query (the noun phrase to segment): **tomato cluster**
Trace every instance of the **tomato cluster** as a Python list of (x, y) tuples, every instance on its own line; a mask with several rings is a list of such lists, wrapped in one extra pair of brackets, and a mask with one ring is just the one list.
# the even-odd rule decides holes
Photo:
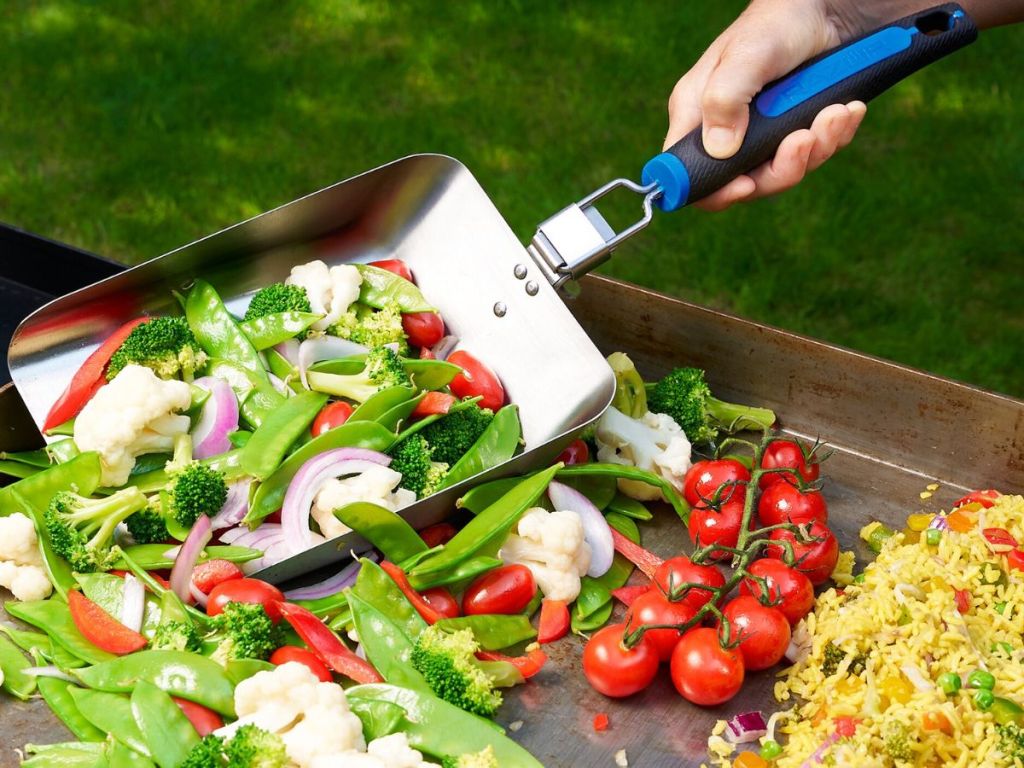
[[(791, 641), (791, 629), (814, 605), (814, 586), (827, 581), (838, 560), (838, 542), (827, 526), (827, 506), (815, 483), (821, 471), (813, 453), (796, 441), (772, 439), (757, 451), (760, 461), (756, 484), (751, 470), (739, 459), (725, 458), (696, 462), (685, 477), (683, 494), (692, 506), (688, 529), (696, 550), (694, 557), (678, 556), (664, 561), (655, 572), (650, 586), (638, 595), (626, 593), (631, 601), (624, 621), (593, 634), (583, 653), (583, 672), (594, 689), (610, 697), (627, 697), (647, 687), (657, 675), (660, 663), (668, 661), (672, 683), (685, 699), (705, 707), (726, 702), (740, 691), (746, 672), (768, 669), (781, 661)], [(755, 512), (744, 535), (744, 511), (748, 493), (760, 494), (752, 506)], [(736, 569), (728, 578), (713, 561), (732, 559)]]

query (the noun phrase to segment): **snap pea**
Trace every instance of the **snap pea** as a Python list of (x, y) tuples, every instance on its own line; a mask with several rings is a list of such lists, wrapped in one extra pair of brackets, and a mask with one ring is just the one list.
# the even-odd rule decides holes
[(536, 637), (536, 632), (525, 615), (471, 615), (452, 618), (442, 618), (435, 624), (441, 628), (453, 632), (463, 629), (471, 629), (478, 643), (484, 650), (499, 650)]
[(213, 660), (193, 653), (165, 650), (145, 650), (72, 672), (89, 688), (110, 692), (128, 692), (143, 680), (153, 683), (168, 693), (201, 704), (225, 715), (234, 716), (233, 691), (234, 687), (223, 667)]
[(408, 637), (414, 641), (425, 628), (426, 624), (395, 583), (380, 566), (364, 558), (360, 560), (361, 566), (356, 582), (350, 592), (385, 614)]
[(34, 768), (109, 768), (110, 764), (107, 758), (107, 744), (95, 741), (71, 742), (43, 745), (26, 745), (25, 750), (30, 756), (21, 763), (21, 767)]
[(142, 754), (151, 755), (149, 748), (133, 717), (129, 697), (122, 694), (110, 693), (72, 686), (70, 690), (70, 694), (79, 711), (85, 719), (101, 732), (109, 735)]
[(465, 560), (453, 566), (449, 569), (422, 575), (415, 573), (415, 565), (408, 571), (410, 582), (414, 589), (420, 591), (439, 586), (457, 585), (468, 582), (480, 575), (502, 565), (502, 561), (496, 557), (488, 556), (476, 556)]
[(411, 399), (394, 406), (386, 412), (382, 414), (376, 419), (377, 423), (393, 432), (397, 432), (399, 428), (411, 414), (426, 394), (425, 390)]
[[(148, 571), (170, 569), (174, 563), (174, 557), (167, 554), (176, 548), (166, 544), (146, 544), (127, 547), (122, 550), (140, 567)], [(235, 545), (210, 545), (203, 550), (197, 562), (201, 563), (211, 559), (221, 559), (236, 563), (243, 563), (262, 557), (263, 553), (259, 550)], [(128, 570), (127, 564), (123, 557), (114, 562), (114, 568), (122, 570)]]
[[(123, 610), (125, 582), (123, 578), (108, 573), (96, 572), (98, 573), (75, 574), (74, 577), (81, 587), (86, 596), (114, 618), (120, 617)], [(144, 602), (143, 620), (140, 632), (147, 637), (151, 637), (161, 619), (161, 607), (158, 599), (147, 593)]]
[(19, 479), (25, 479), (41, 472), (42, 468), (33, 465), (10, 460), (4, 460), (0, 459), (0, 474)]
[(78, 488), (78, 494), (91, 495), (99, 485), (101, 469), (98, 452), (86, 452), (64, 464), (54, 465), (43, 471), (0, 489), (0, 517), (22, 510), (14, 498), (16, 493), (44, 510), (56, 492), (70, 488)]
[(46, 436), (73, 436), (76, 419), (74, 417), (44, 432)]
[(173, 459), (172, 454), (162, 453), (154, 453), (152, 454), (145, 454), (137, 457), (129, 477), (129, 484), (132, 484), (132, 478), (147, 474), (151, 472), (157, 471), (165, 468), (168, 461)]
[(411, 572), (421, 577), (435, 575), (451, 569), (475, 555), (494, 555), (522, 514), (538, 500), (552, 478), (562, 465), (557, 464), (521, 481), (506, 494), (475, 517), (458, 533), (450, 540), (438, 554), (418, 564)]
[(404, 628), (384, 611), (379, 609), (352, 592), (349, 596), (349, 603), (355, 628), (367, 658), (387, 682), (426, 691), (430, 690), (424, 678), (412, 665), (411, 660), (415, 640), (405, 633)]
[(241, 464), (246, 473), (263, 480), (270, 476), (279, 466), (292, 444), (305, 432), (328, 400), (327, 396), (317, 392), (303, 392), (288, 399), (266, 416), (242, 450)]
[(252, 437), (253, 433), (250, 431), (242, 429), (228, 433), (227, 437), (233, 448), (244, 448), (244, 447)]
[(32, 520), (36, 530), (39, 547), (45, 571), (49, 580), (59, 595), (65, 597), (68, 590), (72, 588), (74, 583), (72, 572), (69, 563), (55, 552), (49, 533), (45, 525), (45, 514), (46, 504), (42, 505), (22, 496), (19, 492), (14, 491), (11, 496), (12, 502)]
[(231, 361), (259, 375), (266, 376), (255, 349), (239, 328), (237, 324), (224, 305), (216, 290), (207, 281), (196, 280), (186, 299), (184, 308), (186, 319), (196, 339), (209, 357)]
[(425, 359), (404, 358), (402, 362), (405, 369), (416, 387), (421, 390), (439, 390), (445, 387), (463, 370), (455, 365), (445, 361)]
[(373, 308), (382, 309), (395, 301), (403, 313), (436, 312), (435, 308), (428, 303), (417, 286), (411, 282), (386, 270), (366, 264), (355, 264), (362, 278), (359, 301)]
[(420, 562), (426, 559), (442, 549), (444, 545), (438, 545), (432, 548), (423, 550), (403, 560), (395, 561), (401, 570), (406, 573), (413, 568)]
[(357, 447), (380, 451), (388, 450), (394, 437), (393, 433), (373, 422), (346, 423), (315, 438), (291, 454), (272, 475), (259, 485), (253, 498), (244, 522), (253, 526), (281, 508), (288, 485), (305, 462), (318, 454), (340, 447)]
[(4, 604), (8, 614), (44, 631), (52, 641), (61, 646), (75, 656), (91, 664), (96, 664), (116, 659), (114, 655), (97, 648), (84, 638), (75, 625), (65, 601), (52, 599), (37, 601), (11, 602)]
[(455, 502), (458, 509), (466, 509), (474, 515), (478, 514), (503, 496), (519, 483), (522, 478), (518, 477), (509, 477), (490, 481), (473, 487)]
[(384, 557), (394, 562), (400, 562), (428, 549), (419, 535), (402, 517), (388, 509), (369, 502), (356, 502), (334, 510), (334, 516), (341, 522), (360, 534), (383, 553)]
[(346, 607), (328, 621), (327, 625), (332, 631), (339, 632), (354, 627), (351, 609)]
[(40, 649), (40, 653), (44, 659), (56, 666), (61, 670), (66, 671), (84, 666), (86, 662), (80, 659), (62, 646), (50, 640), (48, 648)]
[(11, 452), (5, 451), (0, 451), (0, 462), (7, 461), (41, 469), (48, 468), (52, 463), (51, 458), (46, 448), (41, 448), (36, 450)]
[(588, 463), (568, 466), (560, 470), (557, 479), (562, 480), (566, 478), (601, 475), (643, 482), (658, 488), (683, 522), (688, 523), (690, 511), (689, 506), (672, 485), (656, 474), (634, 467), (614, 464), (596, 463)]
[(605, 510), (607, 512), (614, 512), (633, 519), (643, 521), (648, 521), (652, 519), (653, 515), (643, 503), (624, 495), (620, 492), (617, 492)]
[(351, 702), (351, 710), (361, 721), (364, 738), (368, 742), (402, 730), (406, 720), (406, 713), (402, 707), (387, 701), (369, 699)]
[(481, 435), (469, 449), (450, 469), (443, 481), (442, 487), (449, 487), (505, 462), (513, 456), (519, 446), (521, 434), (517, 405), (508, 405), (499, 410)]
[(297, 336), (305, 331), (324, 316), (318, 314), (295, 311), (286, 311), (248, 320), (244, 320), (238, 323), (238, 328), (257, 351), (265, 350), (277, 344)]
[(606, 522), (614, 529), (635, 543), (639, 543), (640, 537), (640, 532), (636, 523), (632, 518), (613, 512), (608, 512), (605, 516)]
[[(245, 474), (241, 467), (241, 460), (242, 452), (239, 448), (219, 455), (200, 460), (199, 463), (224, 474), (226, 482), (231, 482), (240, 478)], [(166, 487), (172, 479), (165, 468), (160, 468), (131, 478), (131, 485), (137, 486), (141, 492), (149, 494), (157, 492)]]
[(52, 443), (47, 446), (47, 451), (50, 455), (54, 463), (59, 464), (66, 463), (80, 454), (80, 451), (73, 439), (69, 438)]
[(148, 747), (148, 752), (161, 768), (176, 768), (185, 761), (189, 752), (199, 741), (199, 736), (185, 715), (168, 694), (152, 683), (145, 680), (138, 680), (131, 694), (130, 705), (134, 720)]
[(99, 742), (103, 741), (106, 735), (86, 719), (79, 710), (70, 692), (72, 684), (60, 679), (49, 677), (40, 677), (37, 681), (39, 692), (51, 710), (78, 739), (90, 742), (94, 741)]
[(611, 602), (612, 598), (610, 591), (596, 579), (587, 577), (587, 581), (581, 581), (581, 591), (573, 606), (573, 615), (581, 619), (587, 618)]
[(274, 665), (267, 661), (256, 659), (234, 659), (228, 661), (225, 666), (225, 673), (227, 677), (234, 686), (243, 681), (262, 671), (270, 671), (274, 669)]
[(396, 406), (411, 400), (417, 394), (414, 388), (400, 385), (390, 387), (380, 390), (354, 409), (348, 420), (349, 422), (364, 421), (377, 421), (384, 414)]
[(611, 600), (586, 617), (580, 617), (574, 612), (570, 620), (570, 627), (574, 633), (579, 634), (593, 631), (605, 625), (610, 619), (614, 609), (613, 604)]
[(340, 591), (337, 593), (320, 598), (312, 599), (293, 599), (292, 602), (305, 608), (313, 613), (322, 619), (333, 615), (347, 607), (347, 598), (344, 592)]
[(4, 624), (0, 624), (0, 631), (18, 647), (27, 653), (34, 653), (37, 651), (45, 651), (49, 650), (50, 644), (49, 636), (44, 633), (28, 630), (21, 630)]
[(118, 741), (114, 740), (107, 743), (107, 750), (106, 754), (108, 762), (109, 768), (153, 768), (154, 764), (150, 759), (142, 755)]
[(538, 589), (525, 608), (520, 614), (528, 618), (532, 617), (541, 606), (543, 601), (543, 593)]
[(36, 688), (36, 678), (25, 674), (24, 670), (32, 666), (15, 643), (6, 637), (0, 635), (0, 670), (3, 674), (2, 689), (21, 700), (27, 700)]
[(600, 475), (559, 478), (559, 481), (573, 488), (585, 496), (600, 511), (605, 510), (617, 493), (617, 483), (614, 477)]
[(207, 362), (207, 375), (219, 377), (227, 381), (232, 388), (240, 405), (240, 413), (245, 420), (254, 427), (258, 426), (264, 416), (284, 400), (284, 396), (275, 389), (265, 372), (262, 376), (236, 362), (222, 359), (212, 358)]

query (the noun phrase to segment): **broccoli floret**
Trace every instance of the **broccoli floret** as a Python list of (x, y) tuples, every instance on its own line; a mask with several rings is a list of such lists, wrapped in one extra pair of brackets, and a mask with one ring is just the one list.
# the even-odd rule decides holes
[(161, 622), (157, 627), (150, 641), (151, 648), (155, 650), (169, 650), (199, 652), (202, 643), (200, 635), (194, 624), (189, 621), (170, 620)]
[(312, 311), (307, 292), (302, 286), (276, 283), (260, 289), (251, 299), (244, 316), (244, 320), (254, 320), (272, 314), (290, 311), (304, 312), (308, 313)]
[(884, 742), (884, 748), (889, 757), (898, 762), (905, 762), (913, 759), (913, 751), (911, 747), (909, 729), (902, 723), (892, 719), (886, 724), (883, 736)]
[[(848, 654), (832, 642), (829, 642), (824, 649), (824, 657), (821, 668), (826, 678), (836, 674), (839, 666), (847, 656)], [(867, 652), (859, 652), (853, 658), (847, 669), (850, 674), (858, 675), (865, 670), (867, 660)]]
[(434, 693), (441, 698), (467, 711), (488, 717), (493, 715), (502, 702), (502, 694), (494, 688), (494, 682), (481, 667), (474, 655), (479, 647), (471, 629), (463, 629), (450, 634), (435, 625), (429, 627), (420, 634), (411, 656), (412, 664), (423, 676)]
[(226, 768), (285, 768), (292, 764), (287, 754), (284, 742), (278, 735), (262, 729), (249, 723), (238, 729), (225, 748), (228, 763)]
[(164, 543), (170, 536), (165, 521), (159, 510), (151, 506), (129, 516), (125, 522), (132, 539), (138, 544)]
[(165, 498), (166, 504), (164, 512), (173, 517), (183, 527), (190, 528), (201, 515), (214, 516), (225, 503), (227, 496), (227, 488), (224, 474), (198, 462), (190, 462), (182, 469), (174, 474), (174, 479)]
[(223, 611), (210, 622), (219, 641), (212, 657), (222, 663), (230, 660), (243, 658), (264, 660), (281, 645), (281, 634), (279, 629), (270, 618), (261, 604), (230, 602), (224, 606)]
[(449, 470), (448, 464), (433, 461), (430, 446), (421, 434), (417, 433), (405, 439), (389, 451), (393, 459), (389, 467), (403, 476), (399, 486), (415, 493), (421, 499), (439, 490)]
[(110, 358), (106, 375), (107, 381), (112, 380), (127, 364), (136, 364), (149, 367), (162, 379), (180, 378), (190, 382), (198, 369), (205, 365), (207, 357), (199, 345), (185, 319), (178, 317), (158, 317), (135, 327)]
[(745, 406), (724, 402), (712, 396), (704, 377), (704, 371), (697, 368), (677, 368), (648, 389), (648, 407), (651, 412), (668, 414), (683, 430), (692, 443), (705, 443), (715, 440), (719, 431), (732, 432), (748, 429), (766, 430), (775, 422), (775, 413), (768, 409)]
[(1010, 764), (1015, 761), (1024, 761), (1024, 729), (1013, 722), (997, 726), (997, 730), (1000, 738), (999, 744), (999, 748)]
[(364, 311), (361, 306), (346, 312), (338, 322), (330, 328), (330, 333), (370, 348), (396, 343), (398, 354), (407, 354), (409, 347), (402, 323), (402, 314), (397, 302), (388, 302), (384, 308), (378, 311)]
[(432, 460), (452, 466), (463, 456), (482, 434), (493, 420), (494, 415), (492, 410), (472, 406), (457, 411), (446, 416), (423, 428), (420, 433), (430, 447)]
[(492, 746), (488, 745), (487, 747), (479, 752), (466, 754), (459, 756), (453, 756), (445, 757), (441, 764), (443, 768), (500, 768), (493, 750)]
[(311, 387), (318, 391), (359, 402), (363, 402), (378, 391), (394, 386), (412, 386), (412, 382), (398, 354), (388, 347), (375, 347), (369, 351), (366, 357), (363, 370), (357, 374), (342, 375), (311, 372), (309, 376)]
[(116, 556), (113, 546), (113, 535), (117, 526), (129, 516), (145, 508), (149, 504), (146, 498), (137, 487), (129, 487), (101, 499), (90, 499), (68, 491), (58, 492), (52, 499), (44, 515), (44, 523), (56, 553), (67, 560), (75, 571), (83, 573), (109, 569)]
[(177, 768), (221, 768), (224, 764), (224, 739), (211, 734), (206, 736), (190, 750), (188, 756)]

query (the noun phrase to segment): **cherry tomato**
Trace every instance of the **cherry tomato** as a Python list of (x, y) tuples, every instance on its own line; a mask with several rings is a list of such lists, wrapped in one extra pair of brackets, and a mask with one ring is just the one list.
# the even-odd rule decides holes
[[(734, 498), (722, 504), (720, 510), (699, 506), (692, 507), (688, 528), (691, 540), (697, 549), (713, 543), (727, 547), (735, 547), (738, 542), (745, 502)], [(720, 560), (731, 557), (731, 553), (726, 550), (716, 550), (711, 553), (711, 558)]]
[(369, 265), (391, 272), (410, 282), (414, 282), (413, 276), (411, 271), (407, 264), (403, 261), (398, 259), (386, 259), (369, 262)]
[(739, 641), (739, 648), (743, 658), (745, 670), (762, 670), (775, 665), (783, 658), (791, 638), (790, 625), (785, 615), (777, 609), (764, 606), (752, 595), (741, 595), (727, 603), (723, 609), (723, 614), (729, 622), (731, 641)]
[(435, 587), (424, 591), (420, 593), (424, 600), (446, 618), (454, 618), (460, 615), (459, 605), (457, 601), (448, 590), (442, 587)]
[(537, 643), (546, 644), (562, 638), (569, 632), (571, 622), (568, 604), (565, 600), (543, 599), (541, 606), (541, 612), (538, 626)]
[(407, 313), (402, 315), (402, 326), (410, 344), (422, 348), (430, 348), (437, 344), (444, 336), (444, 322), (439, 313), (433, 312), (422, 312), (418, 313)]
[[(725, 584), (725, 579), (721, 572), (713, 565), (694, 564), (688, 557), (681, 556), (665, 560), (656, 570), (653, 579), (658, 588), (671, 598), (679, 596), (681, 584), (699, 584), (714, 588), (722, 588)], [(679, 600), (696, 611), (713, 598), (714, 594), (711, 590), (691, 587), (685, 590)]]
[(589, 448), (586, 442), (581, 439), (576, 439), (569, 444), (556, 458), (556, 462), (560, 462), (566, 465), (583, 464), (589, 462)]
[(1007, 558), (1008, 564), (1012, 569), (1024, 571), (1024, 550), (1016, 549), (1007, 553)]
[(97, 604), (78, 591), (72, 590), (67, 593), (67, 603), (72, 620), (79, 632), (94, 646), (109, 653), (120, 655), (132, 653), (146, 647), (147, 641), (143, 635), (127, 627)]
[(412, 419), (418, 419), (433, 415), (443, 415), (448, 413), (452, 405), (457, 401), (453, 395), (443, 392), (431, 391), (426, 393), (419, 401), (410, 415)]
[(176, 697), (171, 697), (185, 715), (200, 737), (204, 737), (224, 726), (224, 721), (218, 713), (198, 703)]
[[(809, 578), (803, 573), (776, 559), (764, 558), (755, 561), (748, 566), (748, 573), (764, 580), (767, 590), (767, 600), (786, 617), (790, 624), (794, 625), (811, 611), (814, 604), (814, 588)], [(760, 600), (765, 598), (761, 583), (754, 579), (744, 578), (739, 589), (741, 595), (752, 595)]]
[(955, 602), (957, 610), (960, 614), (965, 614), (970, 612), (972, 601), (972, 596), (970, 591), (966, 590), (956, 590), (954, 593)]
[(723, 648), (720, 643), (717, 630), (709, 627), (699, 627), (689, 630), (680, 640), (672, 653), (670, 669), (672, 681), (679, 693), (690, 702), (703, 706), (714, 706), (728, 701), (738, 693), (742, 686), (745, 674), (743, 658), (738, 648)]
[(457, 350), (447, 357), (449, 362), (462, 368), (461, 372), (454, 377), (448, 386), (458, 398), (482, 397), (478, 406), (496, 411), (505, 403), (505, 393), (503, 387), (494, 372), (471, 354), (463, 350)]
[(644, 636), (637, 645), (630, 649), (623, 646), (624, 623), (607, 626), (595, 633), (585, 645), (582, 662), (584, 674), (592, 687), (606, 696), (617, 698), (629, 696), (646, 688), (653, 680), (657, 673), (659, 661), (655, 646)]
[(311, 428), (312, 435), (316, 437), (345, 423), (349, 418), (354, 410), (352, 405), (343, 401), (336, 401), (326, 405), (315, 418)]
[(419, 531), (419, 534), (428, 548), (433, 548), (445, 544), (454, 537), (457, 532), (454, 526), (449, 523), (439, 523), (423, 529)]
[(269, 584), (260, 580), (251, 578), (241, 578), (223, 582), (214, 587), (209, 594), (207, 605), (207, 614), (213, 616), (221, 613), (224, 605), (230, 602), (237, 602), (263, 605), (268, 615), (274, 623), (278, 622), (281, 616), (277, 603), (285, 601), (284, 596), (280, 590)]
[[(819, 522), (813, 522), (808, 531), (811, 538), (819, 540), (806, 543), (797, 541), (797, 535), (792, 531), (780, 529), (771, 532), (770, 539), (776, 542), (791, 542), (792, 546), (794, 567), (805, 573), (815, 587), (828, 579), (838, 560), (839, 550), (838, 542), (828, 527)], [(782, 560), (785, 556), (785, 548), (774, 544), (767, 547), (766, 556)]]
[[(626, 632), (631, 632), (644, 625), (684, 624), (694, 618), (696, 611), (683, 601), (670, 601), (660, 590), (654, 589), (644, 593), (634, 601), (626, 617)], [(651, 642), (660, 661), (668, 661), (676, 644), (682, 635), (680, 631), (672, 629), (649, 629), (643, 635)]]
[(741, 463), (734, 459), (717, 459), (697, 462), (688, 470), (684, 478), (684, 497), (691, 506), (704, 505), (706, 500), (725, 499), (741, 501), (746, 497), (746, 485), (723, 487), (728, 482), (748, 482), (751, 476), (750, 471)]
[(195, 565), (192, 575), (192, 582), (195, 587), (204, 594), (208, 594), (214, 587), (223, 582), (244, 577), (243, 571), (236, 565), (226, 560), (220, 559), (212, 559)]
[(800, 524), (816, 521), (826, 524), (828, 516), (827, 506), (821, 492), (816, 490), (801, 491), (794, 485), (784, 482), (776, 482), (765, 488), (758, 502), (758, 516), (762, 524), (766, 526), (789, 522)]
[(516, 614), (522, 612), (532, 600), (536, 592), (536, 585), (533, 575), (527, 566), (517, 564), (498, 567), (482, 575), (473, 581), (464, 593), (462, 600), (463, 615), (500, 614)]
[[(818, 479), (820, 472), (820, 464), (813, 456), (809, 461), (801, 444), (797, 441), (785, 440), (771, 442), (766, 448), (762, 457), (761, 465), (762, 469), (790, 468), (798, 471), (804, 482), (812, 482)], [(789, 472), (773, 472), (762, 476), (760, 480), (760, 487), (764, 489), (776, 483), (785, 482), (796, 485), (796, 478)]]
[(276, 666), (291, 662), (296, 662), (306, 666), (321, 682), (332, 682), (333, 678), (329, 669), (314, 653), (307, 649), (297, 646), (288, 645), (279, 647), (271, 654), (269, 661)]

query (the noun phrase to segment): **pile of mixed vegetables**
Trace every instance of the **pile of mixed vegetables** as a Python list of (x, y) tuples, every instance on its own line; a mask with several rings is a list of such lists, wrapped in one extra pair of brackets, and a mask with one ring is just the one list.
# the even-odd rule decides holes
[[(679, 367), (657, 382), (646, 382), (621, 352), (608, 358), (618, 383), (612, 407), (548, 469), (479, 484), (462, 494), (452, 520), (416, 532), (398, 512), (405, 506), (512, 458), (520, 444), (519, 420), (493, 371), (457, 346), (400, 261), (366, 265), (300, 264), (285, 281), (255, 292), (243, 318), (233, 318), (212, 286), (199, 280), (182, 299), (184, 317), (141, 318), (120, 329), (88, 358), (48, 417), (46, 430), (57, 438), (45, 450), (0, 456), (0, 469), (21, 479), (0, 491), (0, 582), (16, 596), (6, 611), (34, 629), (0, 628), (0, 663), (5, 691), (25, 699), (38, 691), (80, 742), (26, 748), (29, 765), (254, 766), (413, 768), (438, 764), (463, 768), (539, 765), (491, 720), (502, 703), (502, 691), (541, 673), (547, 658), (542, 646), (574, 633), (586, 638), (582, 671), (593, 688), (610, 697), (629, 696), (650, 684), (664, 661), (681, 696), (701, 706), (723, 703), (740, 691), (745, 671), (775, 666), (790, 647), (790, 629), (814, 604), (813, 586), (829, 578), (840, 558), (817, 482), (821, 452), (775, 434), (773, 412), (714, 399), (699, 369)], [(373, 546), (325, 581), (285, 592), (249, 574), (353, 530)], [(640, 546), (640, 525), (654, 516), (647, 503), (673, 511), (687, 527), (695, 551), (663, 560)], [(619, 602), (626, 607), (623, 619), (610, 625)]]

